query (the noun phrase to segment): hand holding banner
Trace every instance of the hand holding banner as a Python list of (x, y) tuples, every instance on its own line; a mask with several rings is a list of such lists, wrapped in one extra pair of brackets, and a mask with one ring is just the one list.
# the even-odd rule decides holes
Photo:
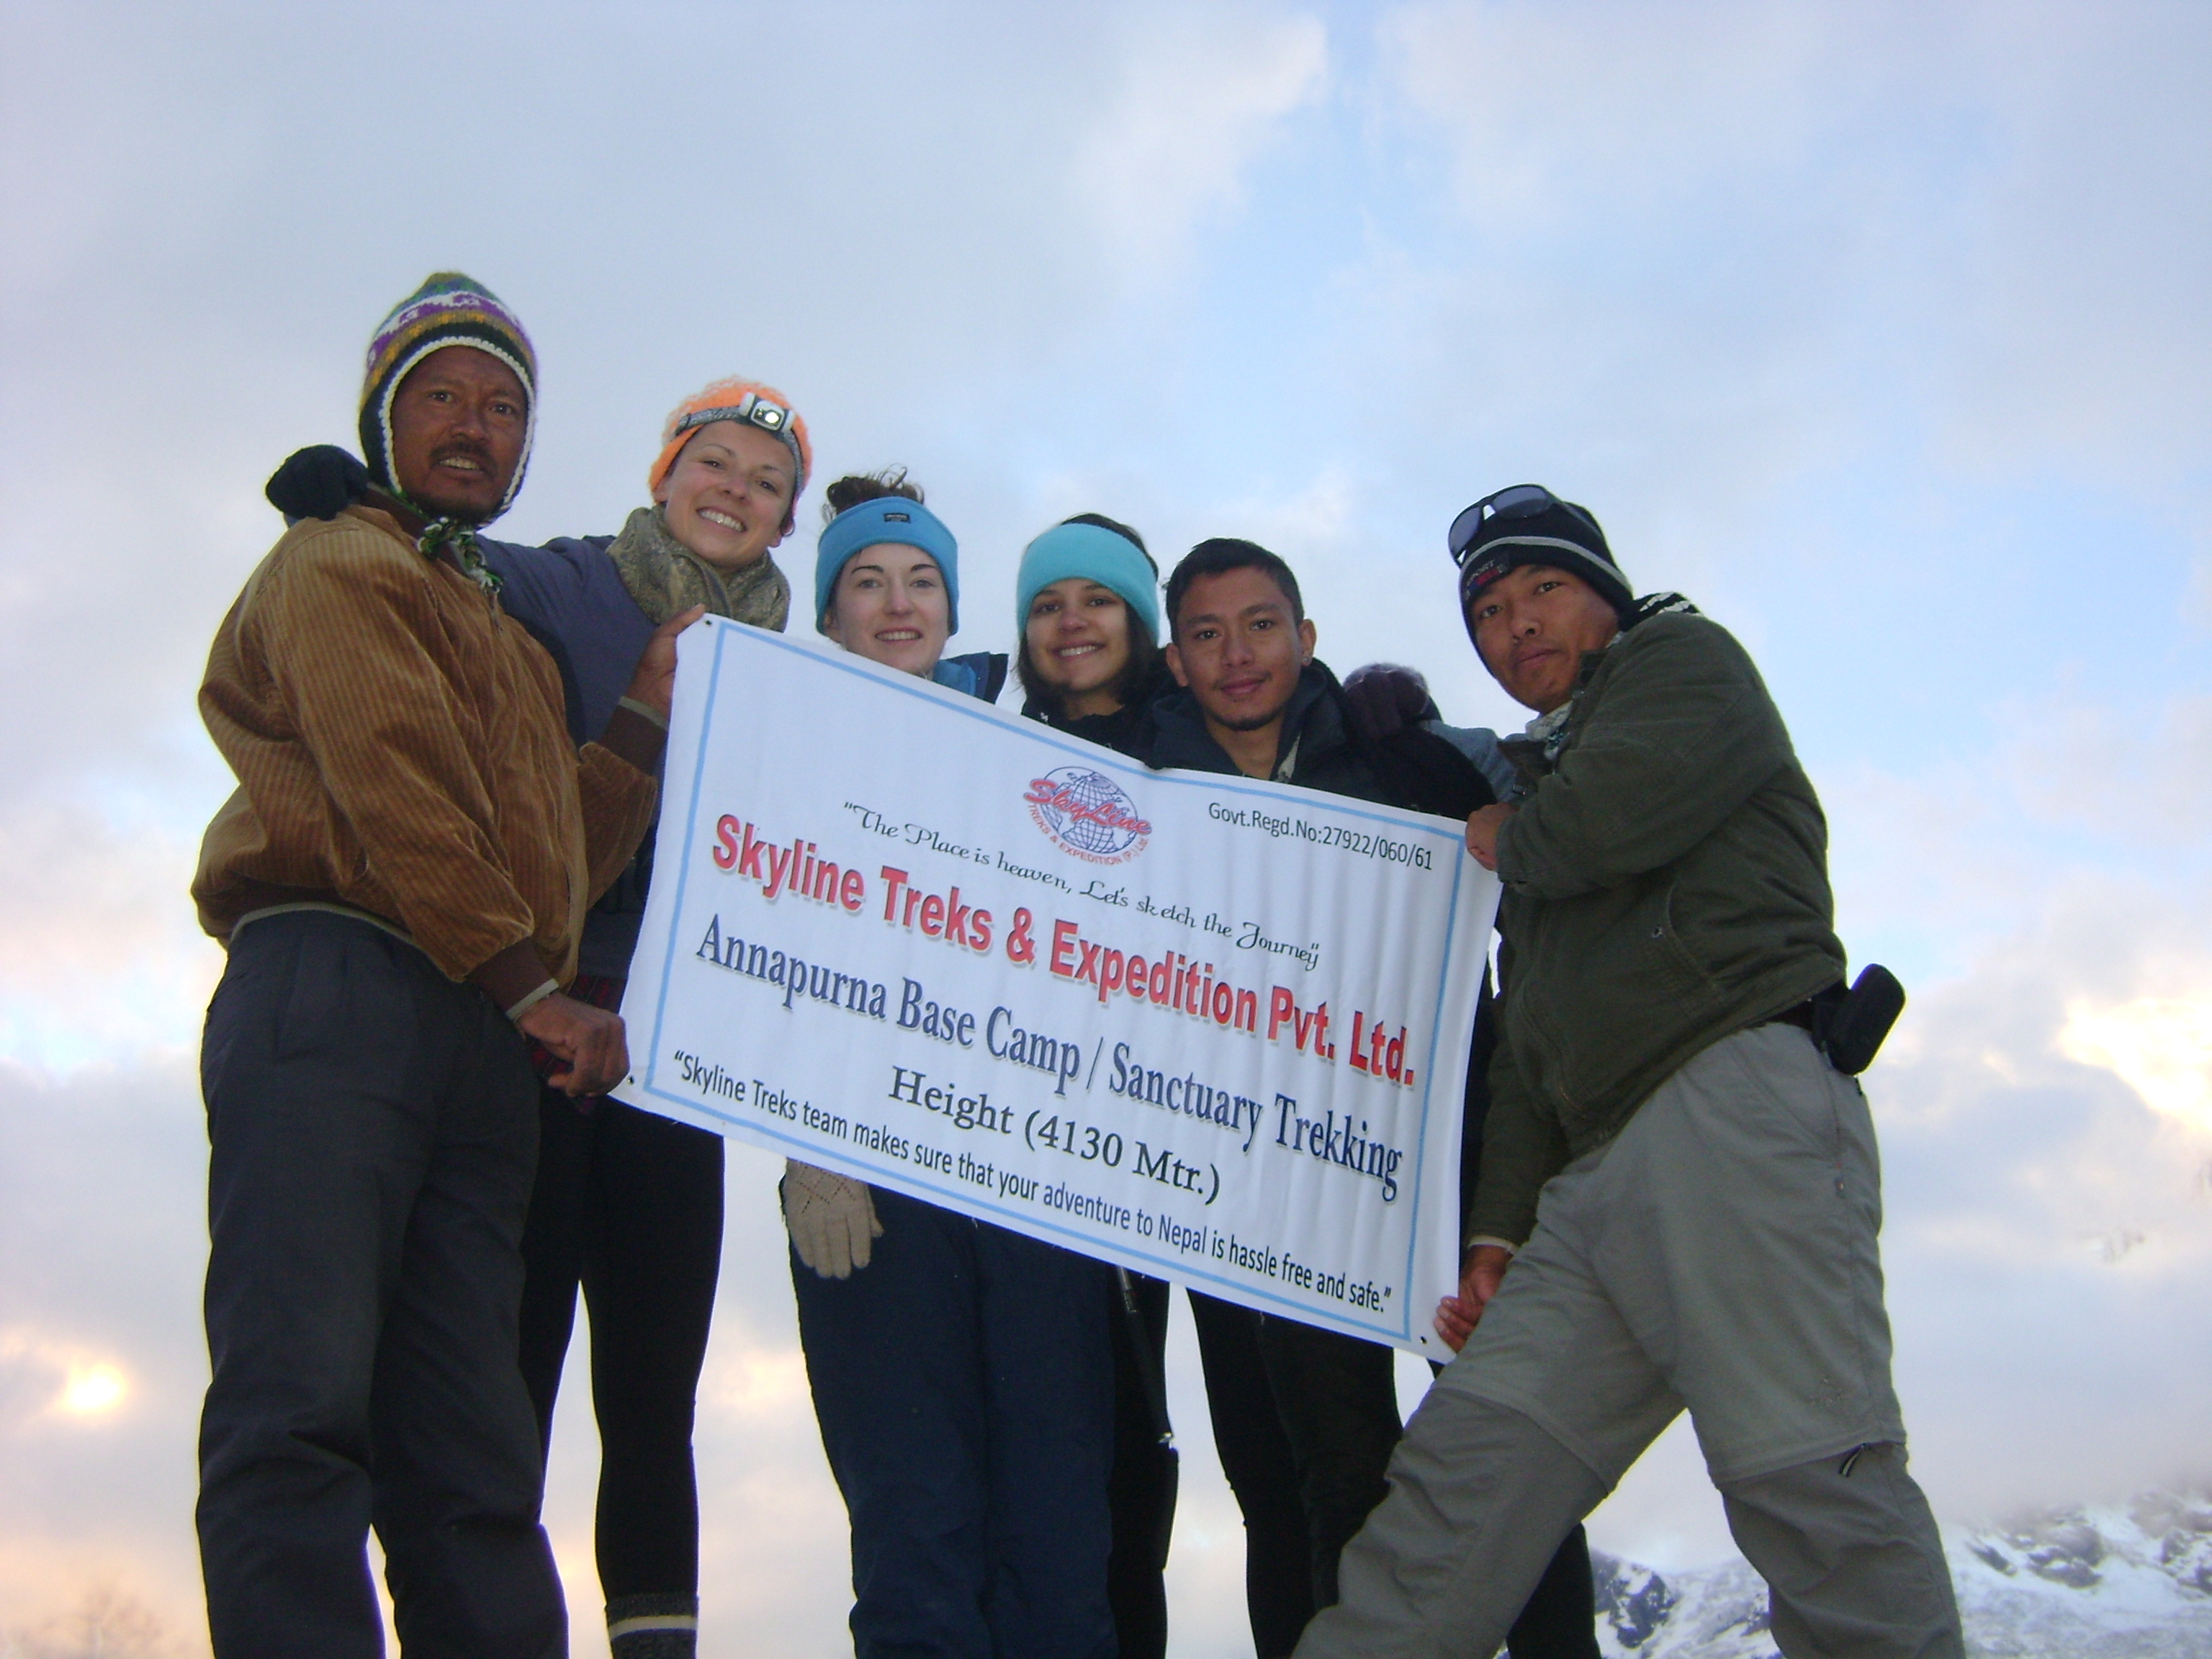
[(1119, 756), (864, 659), (711, 617), (683, 638), (653, 884), (624, 1003), (635, 1068), (622, 1099), (1112, 1261), (1275, 1313), (1428, 1352), (1443, 1352), (1427, 1316), (1455, 1287), (1459, 1131), (1468, 1044), (1498, 888), (1462, 851), (1460, 823), (1241, 777), (1149, 770)]

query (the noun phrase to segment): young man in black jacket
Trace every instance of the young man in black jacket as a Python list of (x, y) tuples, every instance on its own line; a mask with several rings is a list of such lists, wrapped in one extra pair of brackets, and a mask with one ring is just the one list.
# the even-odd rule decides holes
[[(1249, 775), (1462, 819), (1494, 799), (1472, 762), (1445, 739), (1415, 725), (1379, 739), (1364, 734), (1334, 674), (1313, 657), (1316, 635), (1291, 570), (1278, 556), (1249, 541), (1222, 538), (1200, 544), (1167, 580), (1168, 665), (1180, 690), (1153, 705), (1152, 765)], [(1384, 1471), (1401, 1434), (1391, 1351), (1386, 1346), (1193, 1296), (1215, 1422), (1230, 1395), (1247, 1403), (1234, 1417), (1278, 1422), (1288, 1444), (1310, 1550), (1310, 1601), (1282, 1580), (1274, 1627), (1291, 1633), (1336, 1600), (1338, 1554), (1385, 1493)], [(1512, 1631), (1515, 1659), (1594, 1659), (1597, 1652), (1587, 1551), (1577, 1528)], [(1266, 1457), (1266, 1446), (1222, 1446), (1224, 1466), (1240, 1497), (1280, 1483), (1250, 1462)]]

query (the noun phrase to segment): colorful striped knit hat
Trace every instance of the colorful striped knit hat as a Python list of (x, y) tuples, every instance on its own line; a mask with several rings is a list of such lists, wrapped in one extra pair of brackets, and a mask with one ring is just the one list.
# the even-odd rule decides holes
[(526, 395), (526, 428), (522, 454), (497, 512), (505, 513), (520, 489), (529, 459), (536, 412), (534, 351), (518, 319), (491, 292), (461, 272), (435, 272), (387, 315), (374, 335), (368, 355), (358, 430), (371, 481), (379, 487), (404, 498), (392, 468), (392, 409), (401, 383), (426, 356), (447, 346), (467, 346), (492, 355), (516, 374)]
[(778, 439), (791, 453), (795, 471), (785, 528), (811, 475), (811, 451), (806, 424), (792, 408), (789, 398), (770, 385), (733, 376), (711, 383), (673, 409), (664, 425), (662, 447), (650, 471), (647, 493), (655, 495), (681, 453), (699, 428), (725, 420), (751, 425)]

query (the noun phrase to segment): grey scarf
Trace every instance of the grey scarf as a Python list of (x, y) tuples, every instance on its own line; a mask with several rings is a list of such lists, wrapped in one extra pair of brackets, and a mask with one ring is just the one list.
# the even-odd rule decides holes
[(1573, 702), (1571, 697), (1568, 702), (1528, 722), (1522, 735), (1539, 746), (1547, 763), (1555, 763), (1566, 741)]
[(784, 574), (767, 554), (740, 571), (726, 574), (684, 547), (667, 529), (663, 508), (657, 505), (634, 510), (608, 551), (629, 593), (646, 615), (658, 625), (695, 605), (703, 605), (714, 614), (774, 631), (783, 632), (788, 618), (791, 590)]

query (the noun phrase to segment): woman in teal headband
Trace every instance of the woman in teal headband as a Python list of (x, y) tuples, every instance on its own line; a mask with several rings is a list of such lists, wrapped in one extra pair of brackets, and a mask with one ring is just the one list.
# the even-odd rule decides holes
[(1150, 702), (1168, 684), (1159, 645), (1158, 574), (1136, 532), (1101, 514), (1085, 513), (1042, 532), (1024, 550), (1017, 579), (1016, 619), (1020, 642), (1015, 671), (1025, 694), (1024, 714), (1108, 746), (1139, 754), (1145, 745), (1133, 740)]

